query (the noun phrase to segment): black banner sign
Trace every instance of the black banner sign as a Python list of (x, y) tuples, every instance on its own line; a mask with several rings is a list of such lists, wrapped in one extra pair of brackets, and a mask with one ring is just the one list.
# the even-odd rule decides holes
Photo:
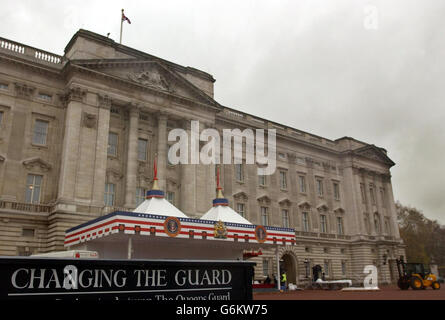
[(127, 260), (112, 260), (33, 258), (29, 257), (19, 258), (0, 257), (0, 300), (25, 299), (53, 300), (57, 299), (70, 300), (79, 300), (92, 299), (111, 300), (195, 301), (252, 300), (252, 280), (254, 263), (248, 262), (224, 261)]

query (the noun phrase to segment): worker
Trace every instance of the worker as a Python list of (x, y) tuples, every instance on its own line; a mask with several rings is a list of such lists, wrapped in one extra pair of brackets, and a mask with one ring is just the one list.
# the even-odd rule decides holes
[(280, 291), (282, 292), (286, 290), (286, 286), (287, 278), (286, 273), (283, 269), (283, 271), (281, 275), (281, 289)]

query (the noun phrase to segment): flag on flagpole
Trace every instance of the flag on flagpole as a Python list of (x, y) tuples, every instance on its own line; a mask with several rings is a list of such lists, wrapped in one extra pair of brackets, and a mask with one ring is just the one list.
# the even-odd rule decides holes
[(123, 11), (122, 9), (122, 20), (123, 22), (126, 21), (130, 24), (131, 24), (131, 22), (129, 18), (125, 16), (124, 12)]
[(126, 21), (130, 24), (131, 24), (131, 22), (129, 18), (125, 16), (124, 11), (124, 9), (122, 9), (121, 23), (120, 32), (120, 40), (119, 42), (121, 45), (122, 41), (122, 34), (123, 26), (123, 22)]

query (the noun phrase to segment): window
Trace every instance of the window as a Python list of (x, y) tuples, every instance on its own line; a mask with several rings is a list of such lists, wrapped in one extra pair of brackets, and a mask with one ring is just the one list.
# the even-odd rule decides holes
[(147, 153), (148, 145), (148, 141), (144, 139), (138, 139), (138, 160), (142, 161), (146, 161), (147, 159)]
[(278, 153), (279, 158), (282, 159), (286, 159), (286, 155), (283, 153)]
[(108, 145), (107, 154), (111, 156), (117, 156), (118, 140), (118, 134), (111, 132), (109, 132)]
[[(380, 194), (382, 206), (385, 207), (386, 205), (385, 193), (385, 189), (384, 188), (380, 188)], [(0, 124), (1, 126), (1, 122)]]
[(266, 176), (264, 175), (258, 175), (258, 182), (260, 186), (265, 186), (266, 184)]
[(145, 197), (145, 189), (140, 187), (137, 187), (136, 190), (136, 206), (139, 206), (143, 201), (144, 203)]
[(36, 120), (34, 125), (33, 138), (32, 142), (33, 144), (42, 145), (46, 145), (48, 126), (48, 121)]
[(303, 231), (309, 231), (309, 217), (307, 212), (303, 212), (302, 215), (302, 221)]
[(27, 237), (35, 237), (35, 229), (23, 228), (22, 231), (22, 236)]
[(120, 111), (118, 107), (112, 106), (111, 105), (110, 112), (110, 113), (119, 115), (120, 113)]
[(377, 234), (380, 234), (381, 232), (380, 222), (380, 218), (377, 212), (376, 214), (375, 212), (374, 216), (374, 220), (375, 230)]
[(281, 210), (282, 216), (282, 223), (283, 227), (288, 228), (289, 226), (289, 216), (288, 211), (287, 209), (283, 209)]
[(52, 96), (44, 93), (39, 93), (38, 96), (39, 99), (43, 100), (50, 101), (52, 100)]
[(168, 192), (167, 191), (166, 196), (167, 201), (168, 201), (172, 204), (174, 205), (175, 201), (175, 193), (173, 192)]
[(245, 214), (245, 204), (241, 203), (237, 203), (236, 210), (237, 208), (237, 213), (241, 215), (242, 217), (246, 217)]
[(317, 195), (321, 197), (323, 196), (323, 180), (321, 179), (316, 179)]
[(8, 84), (2, 83), (0, 83), (0, 89), (5, 90), (9, 89), (8, 88)]
[(244, 180), (243, 168), (242, 164), (235, 164), (235, 169), (236, 181), (241, 182), (245, 181)]
[(340, 200), (340, 194), (339, 183), (335, 182), (333, 183), (334, 199), (336, 200)]
[(343, 221), (342, 217), (337, 217), (337, 231), (338, 235), (342, 235), (344, 234), (343, 227)]
[(269, 274), (269, 259), (265, 258), (263, 258), (263, 274), (264, 276), (268, 276)]
[(3, 113), (4, 112), (0, 111), (0, 129), (2, 127)]
[(28, 203), (36, 204), (40, 203), (40, 199), (42, 180), (44, 178), (40, 175), (28, 174), (27, 179), (27, 184), (25, 196), (25, 202)]
[(104, 202), (105, 206), (114, 206), (115, 198), (115, 185), (110, 183), (106, 183), (105, 185)]
[(269, 225), (269, 221), (268, 208), (266, 207), (261, 207), (261, 219), (262, 225)]
[(374, 187), (371, 186), (369, 189), (370, 192), (371, 202), (374, 206), (376, 204), (375, 191)]
[(320, 232), (323, 233), (327, 233), (327, 224), (326, 215), (320, 215)]
[(341, 264), (342, 275), (346, 275), (346, 261), (342, 261)]
[(287, 189), (287, 172), (285, 171), (280, 171), (280, 188), (283, 189)]
[(329, 260), (325, 260), (324, 263), (324, 268), (323, 273), (324, 271), (325, 276), (329, 276), (330, 274), (330, 262)]
[(364, 184), (360, 184), (361, 198), (363, 204), (367, 203), (366, 202), (366, 197), (365, 188)]
[(302, 193), (306, 193), (306, 181), (305, 176), (299, 176), (299, 184), (300, 192)]

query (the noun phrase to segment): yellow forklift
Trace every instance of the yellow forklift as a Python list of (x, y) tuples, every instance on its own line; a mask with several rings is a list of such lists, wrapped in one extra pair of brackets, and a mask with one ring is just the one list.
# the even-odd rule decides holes
[(430, 287), (435, 290), (440, 289), (440, 284), (437, 280), (436, 275), (432, 274), (429, 267), (424, 265), (420, 263), (405, 263), (401, 255), (400, 259), (396, 259), (397, 267), (399, 275), (398, 286), (401, 290), (406, 290), (410, 287), (414, 290), (426, 289), (426, 288)]

